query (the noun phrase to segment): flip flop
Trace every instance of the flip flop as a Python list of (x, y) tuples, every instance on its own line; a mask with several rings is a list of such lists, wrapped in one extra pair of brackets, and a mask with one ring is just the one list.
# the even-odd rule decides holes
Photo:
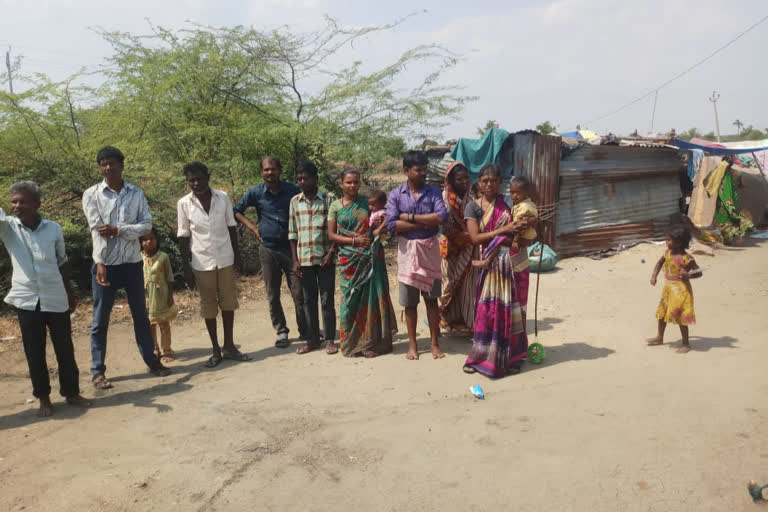
[(326, 354), (331, 355), (337, 354), (339, 350), (335, 343), (326, 343)]
[(477, 373), (477, 371), (474, 367), (468, 366), (464, 366), (463, 368), (463, 372), (467, 374), (473, 374)]
[(301, 355), (309, 353), (320, 347), (316, 346), (313, 346), (308, 343), (304, 343), (299, 349), (298, 348), (296, 353)]
[(209, 368), (213, 368), (217, 366), (221, 363), (223, 357), (219, 354), (213, 354), (207, 361), (204, 365), (205, 367)]
[(251, 357), (243, 353), (236, 349), (234, 350), (226, 351), (222, 351), (222, 359), (241, 362), (250, 361)]
[(275, 346), (278, 348), (286, 348), (290, 345), (290, 341), (286, 338), (281, 338), (277, 340), (276, 339)]

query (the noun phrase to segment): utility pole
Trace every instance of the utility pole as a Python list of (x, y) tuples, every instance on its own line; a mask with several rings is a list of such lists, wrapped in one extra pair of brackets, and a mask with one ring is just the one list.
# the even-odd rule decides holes
[(720, 141), (720, 132), (718, 115), (717, 106), (716, 104), (720, 96), (720, 95), (715, 92), (717, 91), (713, 91), (713, 95), (708, 99), (713, 103), (716, 127), (716, 134), (718, 144)]
[(11, 48), (9, 45), (9, 49), (6, 53), (6, 64), (8, 75), (10, 93), (13, 94), (12, 74), (11, 63), (10, 54)]

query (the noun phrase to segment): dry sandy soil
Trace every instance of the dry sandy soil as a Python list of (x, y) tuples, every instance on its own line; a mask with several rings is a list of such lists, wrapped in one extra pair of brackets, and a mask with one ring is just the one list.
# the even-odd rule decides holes
[[(648, 243), (601, 261), (575, 257), (561, 262), (556, 272), (541, 276), (539, 339), (549, 350), (548, 360), (540, 366), (528, 365), (520, 375), (495, 381), (461, 373), (461, 365), (470, 345), (465, 337), (443, 337), (447, 358), (435, 362), (425, 353), (417, 363), (405, 360), (406, 343), (400, 334), (394, 354), (373, 360), (347, 359), (318, 352), (302, 356), (272, 347), (273, 336), (264, 299), (246, 299), (236, 318), (237, 343), (254, 357), (252, 363), (225, 363), (213, 370), (202, 368), (208, 352), (203, 323), (192, 315), (174, 325), (174, 346), (179, 356), (170, 378), (149, 378), (137, 354), (129, 322), (112, 325), (107, 364), (115, 389), (97, 393), (90, 387), (88, 337), (80, 330), (75, 341), (84, 393), (94, 399), (94, 407), (86, 411), (69, 408), (55, 395), (55, 417), (37, 420), (19, 340), (0, 342), (0, 510), (51, 511), (90, 510), (126, 511), (353, 510), (485, 510), (489, 509), (579, 511), (736, 511), (756, 509), (745, 489), (749, 478), (768, 483), (768, 347), (766, 343), (768, 294), (768, 244), (717, 251), (714, 257), (697, 256), (705, 276), (694, 283), (698, 323), (692, 330), (693, 351), (685, 356), (673, 352), (680, 333), (671, 325), (666, 346), (646, 347), (643, 340), (655, 332), (653, 315), (661, 290), (647, 284), (652, 266), (663, 250)], [(485, 387), (486, 400), (476, 400), (467, 390), (475, 382)], [(428, 349), (426, 327), (420, 322), (421, 348)]]

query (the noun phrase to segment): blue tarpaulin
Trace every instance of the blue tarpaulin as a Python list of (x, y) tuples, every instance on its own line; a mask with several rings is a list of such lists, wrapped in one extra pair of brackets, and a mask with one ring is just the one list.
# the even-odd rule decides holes
[(768, 146), (749, 148), (743, 148), (733, 149), (712, 147), (696, 144), (676, 138), (672, 144), (682, 149), (691, 150), (701, 150), (712, 155), (717, 155), (721, 156), (728, 155), (733, 155), (748, 154), (756, 152), (768, 150)]
[(573, 131), (571, 132), (561, 133), (560, 136), (565, 138), (582, 139), (583, 139), (582, 135), (577, 131)]

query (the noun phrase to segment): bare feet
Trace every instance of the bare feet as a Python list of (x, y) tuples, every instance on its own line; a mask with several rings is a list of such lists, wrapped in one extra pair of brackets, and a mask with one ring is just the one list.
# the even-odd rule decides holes
[(53, 410), (51, 401), (50, 401), (49, 397), (43, 397), (39, 399), (40, 405), (37, 413), (35, 414), (39, 417), (49, 417), (53, 414)]
[(161, 356), (160, 359), (163, 364), (167, 364), (175, 361), (175, 358), (173, 354), (168, 354)]
[(681, 345), (676, 351), (678, 353), (683, 354), (688, 353), (691, 349), (690, 345), (688, 344), (683, 344), (685, 345)]
[(78, 407), (86, 408), (91, 406), (92, 402), (78, 394), (70, 397), (66, 397), (67, 404)]
[(410, 343), (408, 352), (406, 356), (406, 359), (411, 360), (418, 360), (419, 358), (418, 348), (416, 344), (414, 343)]
[(646, 341), (647, 345), (650, 346), (662, 345), (663, 344), (663, 340), (658, 337), (654, 337), (647, 340)]
[(431, 350), (432, 355), (433, 359), (440, 359), (445, 357), (445, 355), (441, 350), (438, 345), (432, 345)]

